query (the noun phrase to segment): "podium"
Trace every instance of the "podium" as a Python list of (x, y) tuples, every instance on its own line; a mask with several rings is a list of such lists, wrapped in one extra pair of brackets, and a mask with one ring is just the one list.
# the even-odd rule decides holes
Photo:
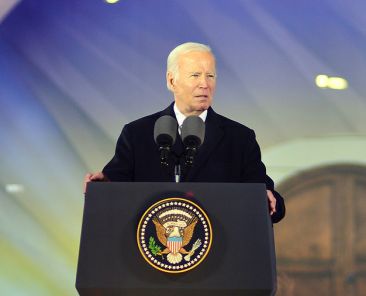
[[(184, 296), (221, 296), (252, 295), (274, 295), (276, 288), (276, 277), (275, 254), (272, 223), (269, 214), (265, 184), (211, 183), (151, 183), (93, 182), (88, 185), (85, 201), (76, 284), (76, 288), (81, 296), (113, 295), (134, 296), (161, 296), (165, 295)], [(213, 239), (211, 248), (205, 260), (197, 267), (184, 273), (174, 274), (165, 273), (155, 269), (146, 262), (139, 250), (136, 235), (139, 220), (149, 206), (160, 200), (172, 197), (180, 197), (193, 201), (205, 210), (211, 222)]]

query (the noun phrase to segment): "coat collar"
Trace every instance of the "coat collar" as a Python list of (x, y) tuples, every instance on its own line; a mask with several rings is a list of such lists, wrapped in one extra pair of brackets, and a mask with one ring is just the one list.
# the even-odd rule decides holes
[[(224, 131), (222, 127), (222, 122), (220, 116), (210, 107), (208, 111), (207, 117), (205, 123), (205, 136), (204, 141), (201, 147), (199, 148), (195, 157), (194, 163), (183, 180), (187, 182), (194, 180), (195, 176), (199, 173), (200, 169), (204, 166), (209, 159), (210, 156), (223, 137), (224, 135)], [(181, 154), (183, 151), (183, 145), (180, 137), (177, 130), (177, 139), (172, 149), (172, 150), (178, 154)], [(174, 102), (161, 112), (162, 115), (169, 115), (175, 118), (175, 114), (173, 108)]]

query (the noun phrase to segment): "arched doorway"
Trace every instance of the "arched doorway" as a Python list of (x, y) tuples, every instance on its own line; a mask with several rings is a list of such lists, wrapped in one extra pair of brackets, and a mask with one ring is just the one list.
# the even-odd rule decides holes
[(312, 170), (304, 172), (284, 182), (278, 189), (286, 199), (287, 214), (284, 220), (275, 227), (278, 278), (278, 296), (290, 295), (303, 296), (307, 295), (358, 296), (365, 295), (366, 287), (366, 167), (350, 165), (337, 165)]

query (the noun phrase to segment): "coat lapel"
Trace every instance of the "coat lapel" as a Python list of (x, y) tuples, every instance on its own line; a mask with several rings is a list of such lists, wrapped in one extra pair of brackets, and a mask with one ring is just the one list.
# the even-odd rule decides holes
[(208, 108), (208, 113), (205, 124), (205, 137), (204, 142), (197, 152), (195, 157), (193, 166), (190, 169), (184, 179), (187, 182), (193, 181), (195, 177), (199, 172), (200, 170), (205, 164), (208, 161), (211, 154), (215, 149), (218, 144), (221, 140), (224, 135), (224, 132), (221, 126), (221, 122), (219, 116), (214, 112), (212, 108)]

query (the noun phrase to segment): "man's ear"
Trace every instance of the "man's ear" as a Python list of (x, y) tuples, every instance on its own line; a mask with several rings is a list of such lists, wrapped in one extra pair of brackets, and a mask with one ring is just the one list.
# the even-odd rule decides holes
[(170, 90), (174, 90), (175, 84), (174, 77), (172, 73), (173, 72), (167, 72), (167, 83), (168, 87)]

